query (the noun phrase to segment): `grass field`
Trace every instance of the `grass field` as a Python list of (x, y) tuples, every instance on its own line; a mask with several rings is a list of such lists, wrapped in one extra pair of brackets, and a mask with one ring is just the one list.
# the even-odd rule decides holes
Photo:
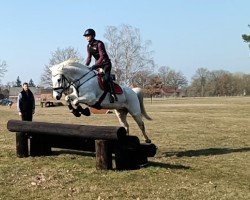
[[(5, 125), (9, 119), (19, 119), (16, 112), (16, 108), (0, 107), (0, 200), (25, 199), (51, 199), (55, 200), (70, 199), (92, 200), (113, 199), (121, 200), (128, 199), (145, 200), (170, 199), (177, 200), (181, 199), (228, 200), (250, 199), (250, 97), (228, 98), (222, 97), (220, 98), (200, 98), (162, 99), (154, 100), (152, 104), (146, 98), (145, 103), (147, 112), (154, 120), (145, 122), (148, 134), (158, 148), (157, 156), (150, 159), (149, 166), (140, 170), (126, 171), (96, 171), (95, 166), (95, 158), (93, 154), (55, 149), (54, 156), (20, 158), (16, 158), (15, 145), (15, 134), (8, 132)], [(67, 107), (41, 108), (37, 106), (34, 121), (56, 122), (82, 124), (111, 125), (119, 125), (115, 114), (95, 115), (88, 117), (76, 118), (68, 112)], [(131, 134), (138, 136), (143, 140), (139, 129), (129, 115), (129, 121), (131, 129)]]

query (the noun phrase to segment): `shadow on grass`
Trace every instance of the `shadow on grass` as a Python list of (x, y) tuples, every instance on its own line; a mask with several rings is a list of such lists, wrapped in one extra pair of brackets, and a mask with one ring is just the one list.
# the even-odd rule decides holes
[(196, 157), (203, 156), (220, 155), (232, 153), (242, 152), (246, 152), (250, 151), (250, 148), (248, 147), (246, 147), (244, 148), (233, 149), (229, 148), (212, 148), (204, 149), (194, 150), (190, 150), (178, 152), (165, 152), (164, 155), (166, 157), (170, 157), (174, 156), (181, 157)]
[(52, 152), (52, 156), (57, 156), (62, 154), (66, 154), (77, 155), (91, 157), (95, 157), (95, 153), (93, 152), (86, 152), (74, 150), (63, 150), (59, 149), (61, 150), (53, 150)]
[(148, 165), (150, 168), (150, 166), (163, 168), (168, 169), (174, 169), (185, 170), (190, 169), (190, 167), (181, 165), (176, 165), (165, 163), (157, 162), (149, 161)]
[[(147, 165), (144, 167), (150, 167), (150, 166), (154, 167), (158, 167), (168, 169), (185, 170), (190, 169), (190, 167), (181, 165), (176, 165), (165, 163), (159, 162), (149, 161)], [(52, 151), (52, 156), (56, 156), (64, 154), (78, 155), (83, 156), (91, 157), (95, 157), (95, 153), (91, 152), (85, 152), (74, 150), (63, 150), (59, 149), (61, 150)], [(112, 156), (113, 158), (114, 160), (114, 156)]]

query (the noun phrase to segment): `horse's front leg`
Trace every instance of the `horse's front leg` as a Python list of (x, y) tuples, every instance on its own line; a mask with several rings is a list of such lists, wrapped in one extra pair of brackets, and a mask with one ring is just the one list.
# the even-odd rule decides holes
[(78, 111), (76, 107), (75, 109), (75, 105), (73, 108), (72, 103), (73, 99), (75, 99), (75, 96), (70, 95), (66, 95), (68, 96), (65, 96), (65, 99), (67, 103), (69, 109), (71, 113), (73, 113), (76, 117), (80, 117), (81, 115), (79, 111)]
[(70, 94), (66, 96), (65, 97), (66, 102), (68, 102), (72, 104), (73, 106), (77, 107), (78, 101), (78, 97), (76, 89), (73, 87), (72, 90), (73, 88), (73, 92)]
[[(81, 105), (79, 104), (81, 103), (85, 103), (85, 99), (83, 98), (79, 98), (75, 96), (70, 95), (72, 96), (68, 97), (67, 98), (70, 105), (68, 105), (69, 109), (72, 109), (72, 113), (76, 116), (78, 117), (78, 116), (82, 114), (82, 115), (89, 116), (91, 115), (90, 109), (88, 107), (84, 108), (83, 109)], [(81, 99), (82, 101), (82, 102), (80, 101)]]

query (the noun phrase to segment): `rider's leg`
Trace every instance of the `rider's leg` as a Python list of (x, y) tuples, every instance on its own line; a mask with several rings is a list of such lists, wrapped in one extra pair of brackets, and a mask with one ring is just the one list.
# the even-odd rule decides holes
[(109, 92), (109, 97), (110, 103), (114, 103), (114, 97), (112, 95), (112, 88), (110, 84), (110, 75), (111, 65), (105, 65), (103, 69), (105, 74), (104, 73), (103, 81), (104, 79), (104, 83), (105, 91)]

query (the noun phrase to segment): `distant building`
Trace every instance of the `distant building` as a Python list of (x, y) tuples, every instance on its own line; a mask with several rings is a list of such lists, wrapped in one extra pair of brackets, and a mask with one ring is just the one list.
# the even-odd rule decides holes
[[(43, 96), (43, 94), (48, 95), (50, 94), (52, 98), (52, 89), (47, 89), (36, 87), (29, 87), (29, 88), (32, 92), (36, 101), (40, 101)], [(22, 91), (22, 87), (11, 87), (9, 90), (9, 99), (13, 101), (13, 102), (17, 102), (17, 100), (18, 94)]]

